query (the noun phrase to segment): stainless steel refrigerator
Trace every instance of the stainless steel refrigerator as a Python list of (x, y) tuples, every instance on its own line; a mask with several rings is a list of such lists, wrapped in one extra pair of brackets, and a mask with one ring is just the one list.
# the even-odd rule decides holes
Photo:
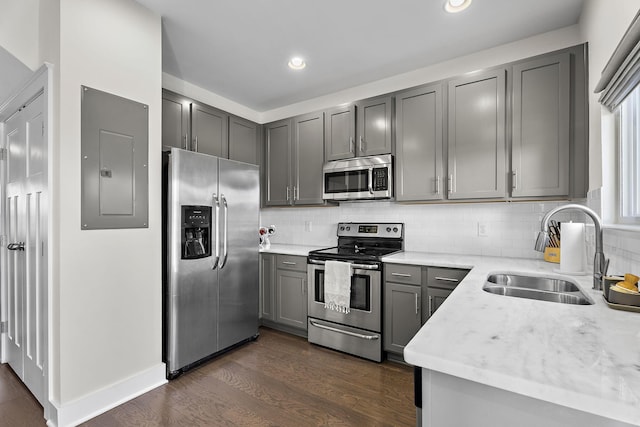
[(189, 368), (233, 346), (256, 338), (258, 334), (259, 261), (257, 232), (259, 219), (259, 174), (257, 166), (175, 148), (163, 154), (163, 201), (164, 243), (163, 304), (164, 360), (167, 365), (167, 378), (172, 379)]

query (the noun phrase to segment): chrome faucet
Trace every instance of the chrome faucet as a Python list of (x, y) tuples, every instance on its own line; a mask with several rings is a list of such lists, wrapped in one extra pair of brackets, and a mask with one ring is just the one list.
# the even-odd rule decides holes
[(567, 204), (553, 209), (546, 213), (542, 220), (541, 226), (541, 230), (538, 234), (535, 245), (535, 251), (544, 252), (549, 240), (548, 228), (551, 217), (558, 212), (566, 210), (576, 210), (584, 213), (591, 217), (595, 227), (595, 235), (596, 243), (594, 259), (593, 289), (601, 290), (602, 286), (602, 278), (606, 273), (609, 262), (605, 258), (603, 251), (603, 239), (602, 224), (600, 219), (596, 213), (591, 209), (582, 205), (574, 204)]

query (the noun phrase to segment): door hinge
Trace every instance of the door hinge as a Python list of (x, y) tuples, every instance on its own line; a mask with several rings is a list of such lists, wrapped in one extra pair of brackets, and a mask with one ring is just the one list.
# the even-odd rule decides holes
[(1, 322), (0, 323), (0, 333), (4, 333), (8, 332), (8, 323), (7, 321), (3, 321)]
[(0, 148), (0, 160), (6, 160), (6, 148)]

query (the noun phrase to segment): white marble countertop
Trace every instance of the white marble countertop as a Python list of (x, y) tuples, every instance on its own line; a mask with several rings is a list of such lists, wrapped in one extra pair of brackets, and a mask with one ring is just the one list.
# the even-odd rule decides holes
[[(565, 276), (554, 272), (558, 265), (535, 260), (406, 252), (384, 258), (385, 262), (473, 269), (405, 348), (404, 355), (408, 363), (428, 369), (631, 424), (640, 425), (640, 314), (609, 309), (600, 292), (592, 290), (592, 276)], [(571, 305), (490, 294), (482, 290), (487, 275), (493, 272), (522, 272), (537, 275), (561, 276), (577, 284), (596, 303), (592, 305)]]
[(323, 249), (325, 247), (309, 246), (304, 245), (284, 244), (276, 244), (272, 243), (269, 248), (261, 248), (259, 253), (272, 253), (289, 255), (308, 256), (308, 252), (319, 249)]

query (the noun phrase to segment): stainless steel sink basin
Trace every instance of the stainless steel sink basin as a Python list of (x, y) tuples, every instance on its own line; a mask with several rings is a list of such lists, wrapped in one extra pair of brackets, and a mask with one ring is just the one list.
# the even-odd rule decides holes
[(578, 287), (573, 283), (562, 279), (547, 277), (530, 276), (518, 274), (497, 273), (489, 275), (483, 289), (485, 291), (493, 294), (509, 296), (568, 304), (585, 305), (590, 305), (594, 303), (589, 297), (582, 293)]
[(510, 274), (492, 274), (487, 277), (487, 281), (499, 285), (513, 287), (533, 289), (555, 292), (574, 292), (579, 291), (579, 288), (574, 284), (565, 280), (555, 278), (545, 277), (529, 276)]

